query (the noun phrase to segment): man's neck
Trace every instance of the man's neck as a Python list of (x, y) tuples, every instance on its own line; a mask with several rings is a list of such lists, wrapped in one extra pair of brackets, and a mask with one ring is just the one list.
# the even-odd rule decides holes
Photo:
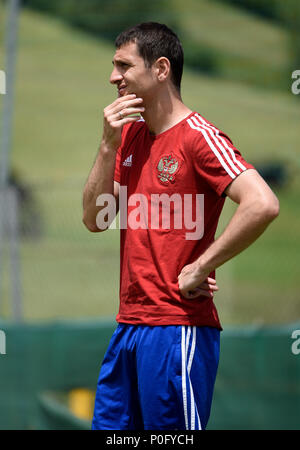
[(145, 111), (142, 115), (148, 127), (151, 134), (157, 135), (162, 133), (175, 125), (189, 115), (192, 111), (188, 107), (184, 105), (179, 94), (175, 95), (171, 92), (165, 90), (164, 94), (159, 96), (157, 102), (157, 99), (151, 100), (145, 105)]

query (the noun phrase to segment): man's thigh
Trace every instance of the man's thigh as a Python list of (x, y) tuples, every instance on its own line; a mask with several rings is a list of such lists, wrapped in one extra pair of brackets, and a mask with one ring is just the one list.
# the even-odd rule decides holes
[(97, 386), (95, 402), (94, 415), (92, 425), (92, 430), (132, 430), (143, 429), (140, 414), (138, 395), (134, 345), (135, 347), (135, 338), (134, 327), (127, 326), (123, 324), (120, 324), (112, 337), (101, 367)]

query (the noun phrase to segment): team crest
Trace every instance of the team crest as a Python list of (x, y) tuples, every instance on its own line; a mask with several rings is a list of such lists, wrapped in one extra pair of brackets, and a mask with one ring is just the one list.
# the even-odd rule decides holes
[(159, 179), (163, 184), (167, 184), (170, 182), (174, 182), (175, 180), (175, 174), (177, 171), (179, 167), (179, 163), (177, 159), (171, 154), (162, 157), (159, 161), (157, 167), (158, 174), (157, 175)]

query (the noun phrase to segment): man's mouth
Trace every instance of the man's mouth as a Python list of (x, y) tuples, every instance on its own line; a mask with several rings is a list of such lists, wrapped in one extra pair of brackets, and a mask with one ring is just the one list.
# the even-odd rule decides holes
[(125, 92), (126, 86), (122, 85), (124, 86), (119, 86), (118, 89), (119, 96), (120, 94), (122, 96)]

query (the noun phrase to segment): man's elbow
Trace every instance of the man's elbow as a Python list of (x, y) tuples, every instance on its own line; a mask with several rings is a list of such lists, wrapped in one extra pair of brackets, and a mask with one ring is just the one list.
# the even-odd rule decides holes
[(279, 216), (280, 210), (280, 205), (279, 201), (277, 197), (275, 197), (275, 199), (272, 209), (271, 214), (272, 212), (272, 220), (273, 220)]
[(98, 232), (103, 231), (101, 230), (97, 227), (96, 223), (95, 223), (88, 221), (84, 216), (82, 220), (82, 221), (86, 228), (91, 232)]
[(108, 227), (104, 227), (98, 226), (96, 218), (95, 220), (92, 220), (89, 218), (84, 214), (82, 220), (82, 221), (85, 226), (90, 232), (97, 233), (104, 231), (107, 231), (105, 230), (109, 228)]
[(103, 221), (99, 220), (98, 222), (97, 216), (95, 219), (92, 219), (88, 217), (84, 214), (82, 220), (83, 223), (87, 229), (91, 232), (95, 233), (99, 233), (107, 230), (108, 229), (109, 229), (110, 224), (108, 221), (108, 220)]
[(280, 204), (278, 199), (275, 195), (271, 198), (270, 198), (262, 200), (261, 211), (261, 215), (263, 219), (267, 222), (271, 222), (277, 218), (280, 212)]

